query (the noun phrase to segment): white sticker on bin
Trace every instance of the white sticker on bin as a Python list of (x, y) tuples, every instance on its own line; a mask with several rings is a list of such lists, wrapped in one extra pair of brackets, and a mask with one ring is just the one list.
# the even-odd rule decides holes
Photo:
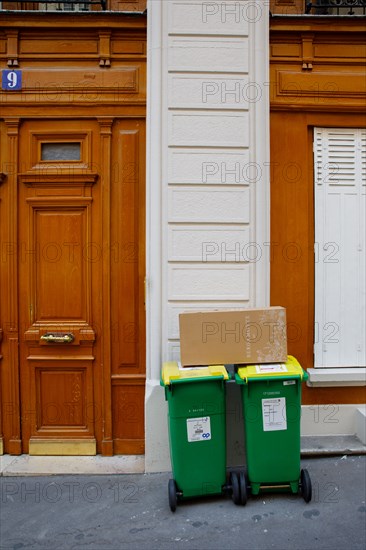
[(210, 417), (206, 416), (207, 417), (191, 418), (187, 418), (187, 432), (188, 442), (207, 441), (211, 439), (211, 434)]
[(284, 397), (276, 398), (262, 399), (262, 406), (263, 428), (264, 431), (268, 431), (287, 430), (286, 402), (286, 398)]
[(256, 369), (257, 373), (261, 374), (266, 373), (277, 373), (288, 372), (288, 370), (285, 364), (265, 364), (261, 365), (256, 365)]
[(193, 370), (198, 371), (202, 369), (202, 366), (196, 367), (182, 367), (181, 363), (179, 362), (177, 362), (179, 371), (185, 372), (187, 371), (191, 371)]

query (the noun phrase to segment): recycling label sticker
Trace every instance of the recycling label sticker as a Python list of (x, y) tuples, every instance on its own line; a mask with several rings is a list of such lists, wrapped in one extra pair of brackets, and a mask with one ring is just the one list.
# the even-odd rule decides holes
[(266, 364), (262, 365), (256, 365), (256, 372), (259, 374), (263, 374), (270, 373), (268, 374), (275, 373), (279, 373), (288, 372), (286, 365), (282, 364)]
[(286, 399), (283, 397), (279, 398), (262, 399), (263, 431), (269, 431), (286, 430), (287, 428), (286, 403)]
[(206, 416), (207, 417), (189, 418), (187, 420), (187, 432), (188, 442), (207, 441), (211, 439), (211, 434), (210, 417)]

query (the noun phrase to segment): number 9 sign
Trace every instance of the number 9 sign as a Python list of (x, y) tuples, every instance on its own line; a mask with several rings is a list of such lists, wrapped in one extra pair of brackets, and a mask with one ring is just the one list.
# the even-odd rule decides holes
[(8, 91), (14, 91), (22, 89), (22, 70), (2, 70), (2, 89)]

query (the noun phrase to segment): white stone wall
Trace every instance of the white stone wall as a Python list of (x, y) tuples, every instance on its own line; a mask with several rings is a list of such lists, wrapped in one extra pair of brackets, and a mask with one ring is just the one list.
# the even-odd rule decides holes
[(269, 7), (267, 2), (255, 0), (205, 2), (201, 0), (151, 0), (148, 4), (148, 39), (149, 53), (147, 213), (147, 375), (146, 410), (146, 471), (170, 469), (166, 422), (166, 409), (163, 391), (159, 386), (161, 361), (179, 359), (179, 338), (178, 315), (181, 311), (214, 308), (257, 307), (269, 305), (269, 168), (268, 29)]

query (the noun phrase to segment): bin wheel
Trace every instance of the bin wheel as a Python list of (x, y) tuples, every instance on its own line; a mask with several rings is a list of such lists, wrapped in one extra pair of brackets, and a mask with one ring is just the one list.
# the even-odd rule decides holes
[(235, 472), (231, 472), (230, 477), (231, 484), (232, 490), (232, 498), (233, 502), (237, 505), (240, 504), (240, 494), (239, 477), (237, 473)]
[(247, 477), (245, 473), (244, 472), (240, 472), (239, 478), (240, 492), (240, 502), (242, 505), (246, 505), (248, 497), (248, 488)]
[(301, 494), (307, 504), (311, 500), (312, 496), (312, 486), (310, 476), (306, 468), (301, 470), (300, 479), (300, 484)]
[(169, 479), (168, 486), (169, 505), (172, 512), (176, 512), (177, 502), (177, 488), (174, 479)]

